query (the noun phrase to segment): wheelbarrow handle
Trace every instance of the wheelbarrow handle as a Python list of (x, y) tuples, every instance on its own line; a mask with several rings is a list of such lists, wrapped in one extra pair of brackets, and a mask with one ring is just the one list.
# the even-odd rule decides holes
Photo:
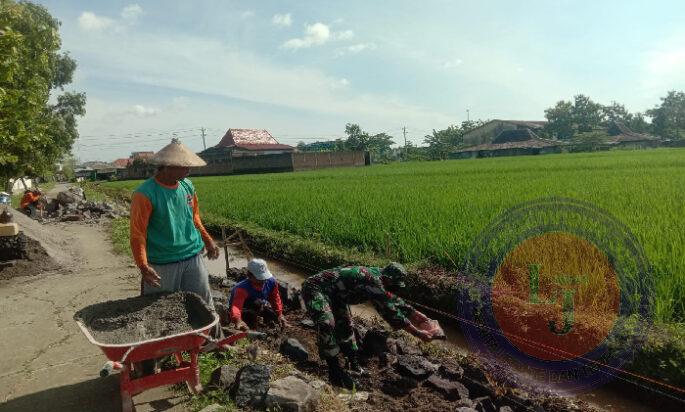
[(206, 335), (201, 335), (209, 342), (201, 348), (201, 352), (208, 352), (217, 349), (227, 349), (225, 348), (232, 345), (236, 342), (242, 339), (262, 339), (266, 338), (267, 334), (262, 332), (254, 331), (245, 331), (236, 333), (225, 338), (220, 340), (217, 340), (211, 337)]

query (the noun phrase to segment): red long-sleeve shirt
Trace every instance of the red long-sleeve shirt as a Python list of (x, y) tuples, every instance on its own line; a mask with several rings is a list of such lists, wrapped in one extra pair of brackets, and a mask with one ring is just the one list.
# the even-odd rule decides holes
[[(231, 304), (230, 311), (231, 321), (236, 322), (242, 319), (242, 311), (245, 301), (248, 296), (248, 292), (242, 288), (236, 288)], [(277, 282), (276, 285), (269, 294), (268, 299), (272, 307), (278, 316), (282, 315), (283, 311), (283, 307)], [(250, 282), (253, 288), (258, 291), (262, 290), (263, 285), (259, 285), (254, 282)]]

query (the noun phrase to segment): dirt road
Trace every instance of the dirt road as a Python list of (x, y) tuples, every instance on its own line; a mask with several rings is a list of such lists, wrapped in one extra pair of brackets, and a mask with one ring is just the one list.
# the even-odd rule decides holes
[[(23, 216), (14, 216), (27, 235), (39, 240), (50, 255), (64, 267), (56, 272), (12, 279), (0, 282), (0, 392), (0, 411), (120, 411), (117, 374), (102, 380), (97, 373), (106, 360), (99, 349), (89, 343), (77, 327), (72, 318), (73, 314), (83, 307), (96, 302), (133, 296), (139, 294), (139, 275), (129, 260), (113, 253), (104, 226), (72, 223), (42, 225)], [(184, 399), (164, 388), (143, 393), (134, 399), (138, 411), (181, 411), (185, 409), (179, 403)]]

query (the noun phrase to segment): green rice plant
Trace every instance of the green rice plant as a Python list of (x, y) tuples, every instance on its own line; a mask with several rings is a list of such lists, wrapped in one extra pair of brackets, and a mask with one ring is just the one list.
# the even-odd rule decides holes
[[(508, 208), (521, 203), (545, 197), (558, 196), (586, 201), (606, 210), (627, 226), (641, 244), (652, 267), (655, 280), (655, 308), (657, 319), (666, 320), (685, 320), (685, 149), (657, 149), (653, 150), (544, 155), (435, 162), (412, 162), (354, 168), (344, 168), (292, 173), (201, 177), (193, 178), (200, 200), (200, 208), (206, 221), (218, 223), (248, 224), (279, 233), (286, 233), (334, 247), (405, 262), (428, 262), (451, 267), (462, 265), (475, 238), (494, 219)], [(106, 185), (132, 190), (141, 182), (113, 182)]]

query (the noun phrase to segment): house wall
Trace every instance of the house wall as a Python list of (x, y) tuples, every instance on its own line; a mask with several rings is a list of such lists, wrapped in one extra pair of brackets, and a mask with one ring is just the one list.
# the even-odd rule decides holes
[(313, 152), (293, 153), (293, 166), (295, 171), (304, 170), (311, 170), (315, 169), (336, 167), (357, 166), (362, 166), (366, 165), (364, 152), (358, 151), (353, 152)]
[[(366, 164), (365, 152), (359, 151), (352, 152), (321, 152), (287, 153), (254, 156), (222, 157), (218, 156), (212, 157), (213, 161), (208, 160), (208, 166), (191, 169), (191, 176), (229, 175), (234, 174), (287, 172), (320, 169), (325, 168), (362, 166)], [(153, 176), (155, 169), (154, 165), (138, 166), (119, 170), (117, 176), (121, 180), (143, 179)]]

